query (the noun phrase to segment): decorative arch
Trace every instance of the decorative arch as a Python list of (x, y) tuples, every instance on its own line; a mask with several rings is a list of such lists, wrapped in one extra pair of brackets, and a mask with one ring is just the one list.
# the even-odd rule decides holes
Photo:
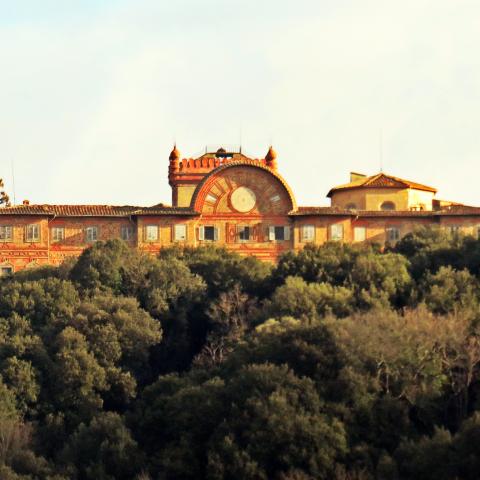
[(220, 178), (225, 171), (238, 167), (244, 167), (247, 169), (255, 169), (269, 174), (273, 180), (285, 193), (289, 201), (289, 211), (296, 210), (297, 206), (295, 198), (291, 189), (284, 179), (276, 172), (265, 166), (248, 161), (244, 160), (242, 161), (230, 162), (227, 164), (221, 165), (206, 175), (198, 185), (192, 197), (191, 204), (191, 208), (200, 213), (211, 189)]

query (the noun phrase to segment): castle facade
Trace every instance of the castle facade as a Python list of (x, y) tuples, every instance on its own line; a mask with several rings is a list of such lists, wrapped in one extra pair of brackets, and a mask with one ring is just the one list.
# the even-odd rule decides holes
[(434, 188), (382, 173), (371, 176), (352, 173), (349, 183), (331, 189), (328, 193), (331, 203), (328, 207), (298, 207), (293, 192), (279, 173), (276, 152), (271, 147), (264, 158), (250, 159), (239, 150), (227, 151), (221, 148), (214, 152), (207, 152), (197, 158), (182, 158), (175, 146), (169, 157), (168, 179), (172, 189), (172, 206), (160, 204), (148, 207), (97, 205), (34, 205), (28, 203), (0, 208), (0, 275), (39, 265), (49, 264), (58, 265), (68, 257), (80, 255), (83, 250), (96, 241), (121, 238), (134, 248), (153, 254), (158, 253), (161, 248), (175, 244), (194, 246), (210, 244), (222, 245), (243, 255), (252, 255), (267, 261), (275, 261), (282, 252), (301, 249), (308, 243), (321, 244), (327, 241), (393, 243), (418, 226), (431, 225), (476, 236), (480, 235), (480, 208), (436, 199)]

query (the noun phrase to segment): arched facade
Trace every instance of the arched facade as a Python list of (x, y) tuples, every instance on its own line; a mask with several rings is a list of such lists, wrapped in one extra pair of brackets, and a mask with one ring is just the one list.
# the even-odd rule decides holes
[(219, 166), (206, 175), (197, 186), (192, 198), (190, 208), (200, 215), (197, 225), (196, 239), (199, 245), (214, 241), (223, 244), (243, 254), (251, 254), (273, 260), (281, 253), (292, 248), (293, 243), (291, 211), (296, 210), (296, 202), (290, 187), (278, 173), (266, 166), (246, 161), (235, 161)]

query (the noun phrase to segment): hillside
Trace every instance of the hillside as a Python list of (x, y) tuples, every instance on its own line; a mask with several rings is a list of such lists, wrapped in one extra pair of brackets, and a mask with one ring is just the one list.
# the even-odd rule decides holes
[(36, 268), (0, 279), (0, 479), (51, 480), (256, 479), (263, 480), (477, 479), (480, 465), (480, 240), (427, 228), (408, 235), (390, 249), (330, 243), (284, 254), (275, 266), (215, 248), (162, 250), (158, 257), (147, 256), (119, 241), (99, 242), (59, 268)]

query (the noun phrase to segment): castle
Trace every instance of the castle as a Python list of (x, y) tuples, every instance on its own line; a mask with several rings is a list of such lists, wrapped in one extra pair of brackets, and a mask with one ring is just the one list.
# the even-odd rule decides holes
[(210, 244), (222, 245), (243, 255), (251, 255), (272, 262), (284, 251), (302, 249), (307, 243), (321, 244), (328, 241), (394, 243), (417, 226), (434, 225), (476, 236), (480, 235), (480, 208), (435, 199), (435, 188), (381, 173), (371, 176), (352, 173), (349, 183), (332, 188), (328, 193), (331, 203), (329, 207), (298, 207), (293, 192), (278, 172), (277, 155), (271, 146), (264, 158), (252, 159), (243, 154), (241, 149), (208, 151), (197, 158), (182, 158), (175, 146), (169, 157), (168, 179), (172, 189), (172, 206), (160, 204), (148, 207), (97, 205), (33, 205), (26, 201), (22, 204), (0, 208), (0, 276), (32, 266), (49, 264), (58, 265), (67, 257), (80, 255), (83, 250), (96, 241), (121, 238), (130, 245), (153, 255), (163, 247), (175, 244), (194, 246)]

